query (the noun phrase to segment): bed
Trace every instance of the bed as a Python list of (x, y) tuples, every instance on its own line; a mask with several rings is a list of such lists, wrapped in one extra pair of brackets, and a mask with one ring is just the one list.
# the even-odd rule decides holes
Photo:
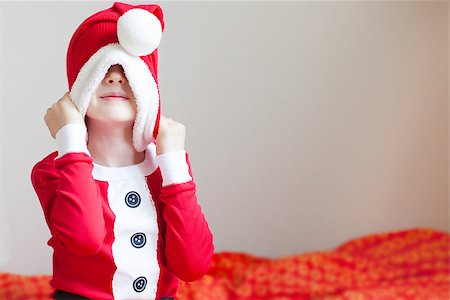
[[(215, 252), (212, 265), (207, 274), (197, 281), (188, 283), (181, 281), (177, 300), (216, 299), (275, 299), (280, 300), (323, 299), (327, 300), (348, 299), (450, 299), (450, 263), (449, 259), (450, 233), (426, 228), (415, 228), (411, 229), (366, 235), (349, 241), (333, 249), (299, 254), (273, 259), (255, 256), (248, 253), (232, 252)], [(7, 273), (0, 273), (0, 299), (49, 299), (49, 295), (53, 290), (49, 285), (50, 275), (23, 275)]]

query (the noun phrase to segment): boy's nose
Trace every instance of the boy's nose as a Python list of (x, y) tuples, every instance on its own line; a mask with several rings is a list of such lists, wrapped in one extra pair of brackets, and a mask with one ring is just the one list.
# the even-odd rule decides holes
[(111, 68), (105, 76), (104, 80), (106, 84), (111, 85), (121, 85), (125, 84), (127, 80), (124, 73), (123, 69), (119, 66), (115, 66)]

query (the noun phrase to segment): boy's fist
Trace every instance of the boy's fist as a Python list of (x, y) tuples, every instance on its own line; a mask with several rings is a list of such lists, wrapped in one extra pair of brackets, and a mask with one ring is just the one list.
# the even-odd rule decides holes
[(184, 150), (185, 142), (185, 127), (184, 125), (173, 120), (172, 119), (161, 116), (160, 119), (157, 137), (156, 140), (156, 154), (158, 155), (181, 150)]
[(80, 113), (74, 104), (71, 100), (68, 91), (62, 98), (55, 103), (48, 109), (44, 119), (52, 137), (55, 138), (57, 132), (64, 126), (70, 123), (76, 123), (80, 124), (85, 125), (84, 120)]

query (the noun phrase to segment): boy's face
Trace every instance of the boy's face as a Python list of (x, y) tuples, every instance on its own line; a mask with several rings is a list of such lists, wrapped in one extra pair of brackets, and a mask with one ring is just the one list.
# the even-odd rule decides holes
[(113, 123), (116, 122), (127, 122), (134, 121), (136, 116), (136, 101), (123, 69), (121, 65), (112, 65), (109, 69), (104, 78), (97, 88), (90, 101), (86, 114), (87, 118)]

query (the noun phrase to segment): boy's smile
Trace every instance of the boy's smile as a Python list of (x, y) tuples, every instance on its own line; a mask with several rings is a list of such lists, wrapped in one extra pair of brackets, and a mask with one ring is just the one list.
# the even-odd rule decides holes
[(106, 93), (101, 96), (99, 96), (100, 99), (105, 100), (129, 100), (129, 98), (125, 93), (121, 92), (109, 92), (111, 93)]

